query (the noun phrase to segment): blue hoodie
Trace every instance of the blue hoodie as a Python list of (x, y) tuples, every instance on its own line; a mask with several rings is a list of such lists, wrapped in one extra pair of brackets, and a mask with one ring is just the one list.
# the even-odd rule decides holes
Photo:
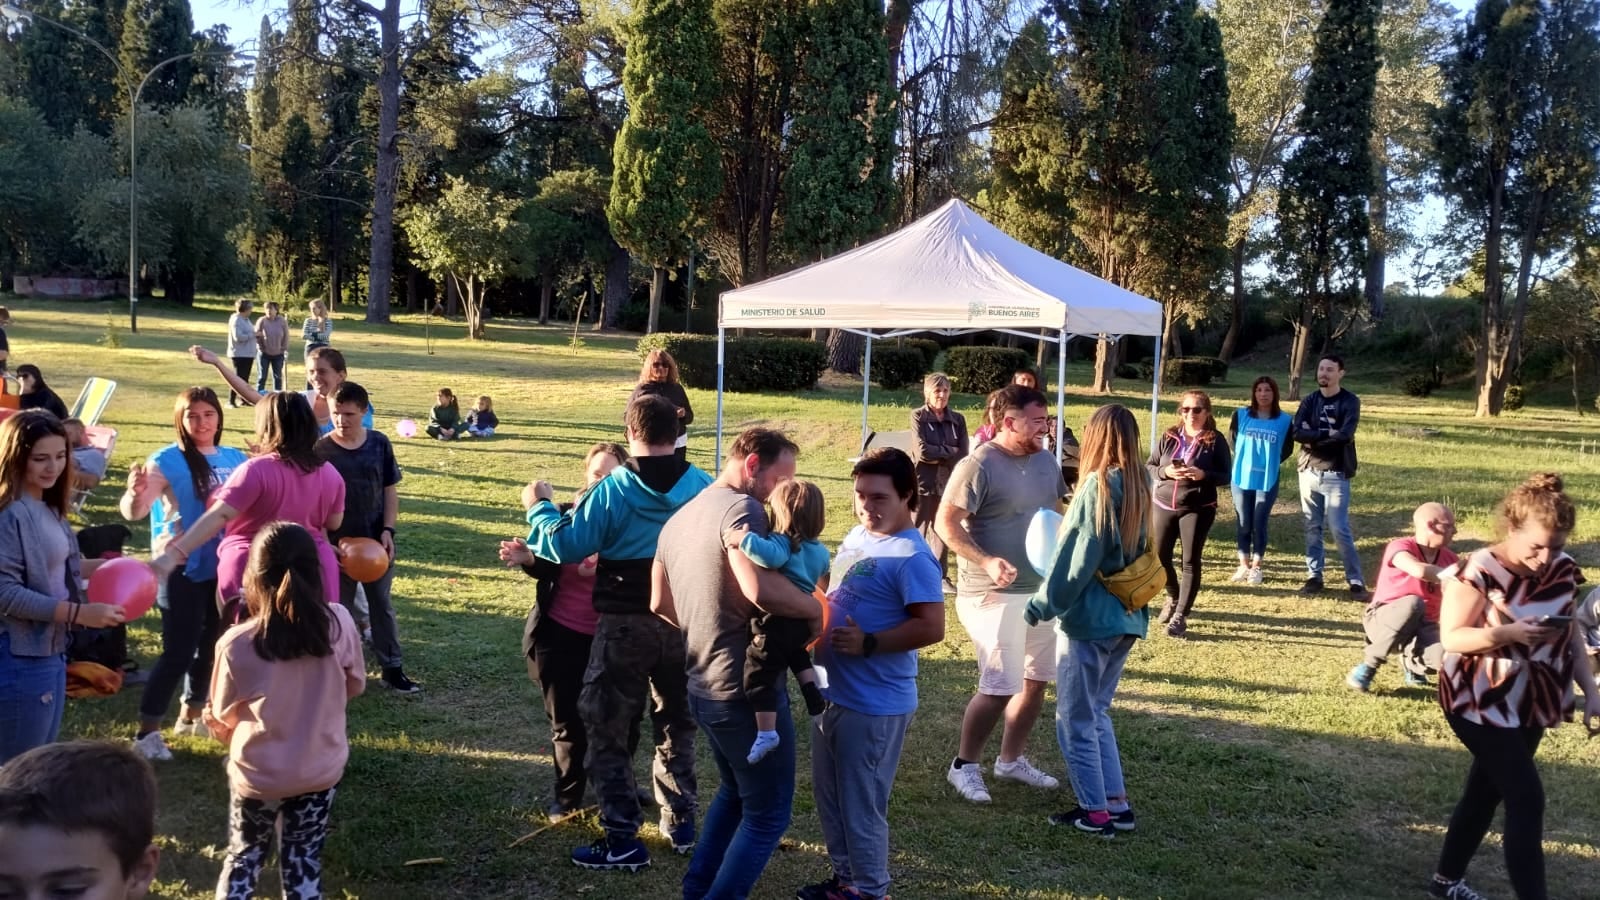
[[(1150, 536), (1142, 533), (1137, 548), (1123, 548), (1116, 528), (1103, 533), (1097, 530), (1098, 485), (1096, 473), (1088, 473), (1079, 484), (1062, 523), (1054, 556), (1042, 586), (1028, 602), (1023, 618), (1031, 625), (1046, 619), (1058, 619), (1058, 627), (1069, 639), (1098, 640), (1125, 635), (1147, 636), (1149, 607), (1129, 613), (1118, 599), (1103, 586), (1096, 573), (1115, 574), (1139, 556)], [(1112, 504), (1121, 508), (1123, 471), (1110, 469), (1107, 474)], [(1132, 466), (1133, 477), (1145, 477), (1144, 471)]]
[(600, 613), (649, 614), (650, 574), (662, 525), (680, 508), (713, 481), (712, 476), (674, 456), (634, 457), (587, 490), (573, 508), (563, 515), (552, 501), (541, 501), (526, 513), (530, 531), (526, 542), (535, 556), (559, 563), (578, 563), (590, 555), (599, 554), (593, 600), (595, 610)]

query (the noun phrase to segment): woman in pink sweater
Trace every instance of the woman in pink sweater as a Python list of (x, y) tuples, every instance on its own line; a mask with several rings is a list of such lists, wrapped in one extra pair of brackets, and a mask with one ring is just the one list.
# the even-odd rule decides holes
[(214, 736), (229, 747), (230, 831), (227, 853), (215, 896), (221, 900), (250, 900), (275, 831), (279, 830), (281, 879), (287, 896), (321, 897), (321, 850), (328, 833), (331, 804), (348, 758), (345, 703), (365, 689), (365, 671), (358, 630), (343, 605), (324, 603), (321, 562), (312, 536), (300, 525), (279, 521), (263, 528), (253, 541), (244, 578), (244, 597), (249, 619), (225, 632), (217, 646), (209, 700), (203, 719)]

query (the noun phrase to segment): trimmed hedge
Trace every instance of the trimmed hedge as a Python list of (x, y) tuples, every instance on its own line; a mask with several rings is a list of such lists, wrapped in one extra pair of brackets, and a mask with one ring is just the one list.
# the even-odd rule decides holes
[[(1225, 376), (1227, 365), (1220, 360), (1210, 357), (1171, 358), (1163, 362), (1163, 382), (1170, 385), (1195, 386), (1207, 386), (1215, 379)], [(1220, 366), (1221, 375), (1217, 374)]]
[(1022, 349), (985, 346), (952, 347), (947, 350), (945, 370), (957, 392), (970, 394), (985, 395), (1010, 383), (1016, 370), (1032, 368), (1033, 356)]
[[(724, 388), (729, 392), (788, 391), (812, 390), (827, 365), (827, 347), (823, 344), (800, 338), (728, 337), (726, 345)], [(672, 333), (657, 333), (640, 339), (637, 350), (641, 358), (651, 350), (662, 349), (671, 354), (678, 364), (682, 384), (699, 389), (716, 390), (716, 336)]]
[[(942, 348), (938, 342), (931, 339), (919, 338), (917, 339), (907, 339), (903, 342), (905, 347), (918, 349), (923, 355), (925, 359), (925, 366), (924, 373), (931, 371)], [(875, 357), (877, 350), (875, 348)]]
[(925, 353), (918, 347), (898, 347), (890, 346), (873, 346), (871, 366), (871, 378), (883, 388), (893, 390), (904, 388), (921, 382), (929, 367)]

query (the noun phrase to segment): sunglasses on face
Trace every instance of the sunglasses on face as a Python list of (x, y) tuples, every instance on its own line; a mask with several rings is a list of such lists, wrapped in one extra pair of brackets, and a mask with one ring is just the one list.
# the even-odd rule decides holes
[(1186, 414), (1201, 413), (1209, 411), (1207, 407), (1191, 406), (1180, 407), (1180, 413)]

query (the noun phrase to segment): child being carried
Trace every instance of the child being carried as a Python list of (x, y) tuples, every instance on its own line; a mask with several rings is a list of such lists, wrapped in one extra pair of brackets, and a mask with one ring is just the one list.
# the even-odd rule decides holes
[[(743, 681), (744, 693), (756, 712), (757, 736), (748, 756), (748, 763), (757, 763), (780, 744), (776, 729), (777, 701), (786, 669), (794, 671), (811, 716), (820, 715), (825, 705), (807, 647), (813, 636), (812, 621), (768, 615), (751, 618), (751, 641), (746, 654)], [(825, 591), (830, 554), (817, 539), (824, 527), (824, 501), (820, 489), (811, 482), (795, 480), (782, 483), (770, 497), (771, 534), (765, 537), (746, 532), (736, 547), (762, 568), (779, 571), (804, 592), (811, 594), (820, 585)]]

